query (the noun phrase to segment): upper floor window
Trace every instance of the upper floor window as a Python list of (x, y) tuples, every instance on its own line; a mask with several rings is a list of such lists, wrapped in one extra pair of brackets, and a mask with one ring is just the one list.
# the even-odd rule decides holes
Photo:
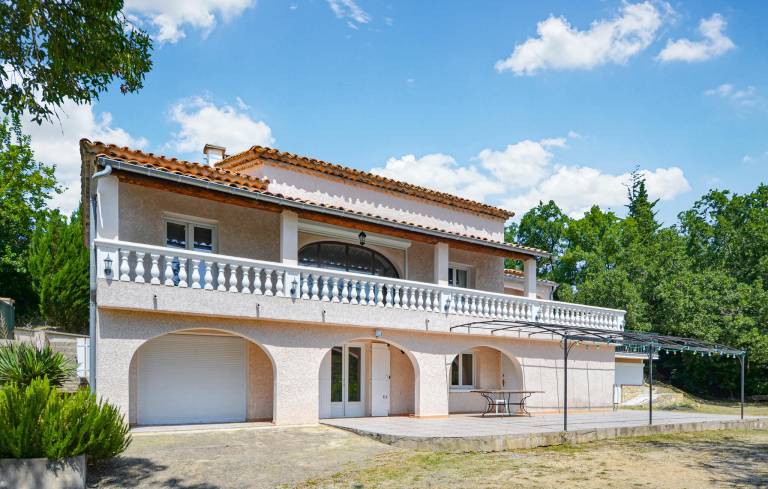
[(214, 225), (179, 220), (175, 219), (171, 220), (165, 220), (165, 242), (167, 247), (186, 249), (205, 252), (216, 252), (216, 229)]
[(394, 266), (384, 255), (369, 248), (357, 245), (335, 242), (319, 242), (306, 245), (299, 252), (299, 264), (307, 266), (347, 271), (357, 273), (394, 278), (399, 278), (399, 274)]
[(465, 288), (469, 288), (469, 269), (464, 267), (454, 266), (450, 266), (448, 272), (448, 282), (450, 286)]

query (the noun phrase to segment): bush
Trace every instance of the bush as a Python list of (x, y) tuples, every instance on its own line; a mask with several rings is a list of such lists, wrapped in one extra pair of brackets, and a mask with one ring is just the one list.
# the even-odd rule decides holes
[(60, 352), (56, 352), (47, 344), (41, 347), (25, 342), (11, 342), (0, 346), (0, 385), (4, 384), (13, 383), (23, 387), (30, 384), (35, 379), (41, 379), (45, 377), (55, 386), (60, 387), (66, 380), (75, 375), (77, 368), (73, 363)]
[(71, 394), (62, 393), (50, 384), (47, 379), (36, 379), (24, 387), (14, 384), (7, 384), (0, 392), (0, 458), (42, 458), (57, 459), (77, 456), (83, 454), (87, 455), (89, 464), (95, 464), (122, 453), (130, 443), (129, 426), (116, 408), (105, 402), (98, 402), (95, 396), (84, 390)]

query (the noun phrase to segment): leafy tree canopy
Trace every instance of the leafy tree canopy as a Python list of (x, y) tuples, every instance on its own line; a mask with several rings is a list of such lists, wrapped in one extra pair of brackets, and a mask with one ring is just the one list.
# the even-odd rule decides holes
[(35, 122), (50, 120), (56, 109), (68, 98), (79, 104), (91, 103), (117, 79), (124, 94), (141, 89), (145, 74), (151, 69), (150, 55), (152, 44), (147, 34), (130, 23), (122, 12), (123, 0), (83, 0), (61, 1), (31, 0), (10, 0), (0, 2), (0, 107), (5, 114), (20, 115), (26, 111)]

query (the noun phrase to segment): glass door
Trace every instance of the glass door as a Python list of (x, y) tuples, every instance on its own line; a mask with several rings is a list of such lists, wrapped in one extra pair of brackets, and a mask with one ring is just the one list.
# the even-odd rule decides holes
[(364, 416), (365, 353), (364, 344), (352, 343), (332, 348), (331, 353), (330, 397), (331, 403), (331, 417), (357, 417)]

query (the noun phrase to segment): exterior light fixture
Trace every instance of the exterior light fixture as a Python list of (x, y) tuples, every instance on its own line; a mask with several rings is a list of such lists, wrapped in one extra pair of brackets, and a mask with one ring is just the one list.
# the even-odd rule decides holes
[(364, 231), (361, 231), (358, 236), (360, 245), (363, 246), (365, 245), (367, 235), (366, 234)]
[(107, 256), (104, 260), (104, 271), (105, 275), (110, 276), (111, 276), (112, 272), (112, 260), (108, 254)]
[(382, 330), (378, 329), (376, 330), (375, 331), (375, 337), (377, 337), (378, 338), (383, 336)]
[(297, 282), (296, 278), (294, 278), (291, 283), (291, 288), (290, 293), (293, 298), (296, 295), (298, 286), (298, 282)]

